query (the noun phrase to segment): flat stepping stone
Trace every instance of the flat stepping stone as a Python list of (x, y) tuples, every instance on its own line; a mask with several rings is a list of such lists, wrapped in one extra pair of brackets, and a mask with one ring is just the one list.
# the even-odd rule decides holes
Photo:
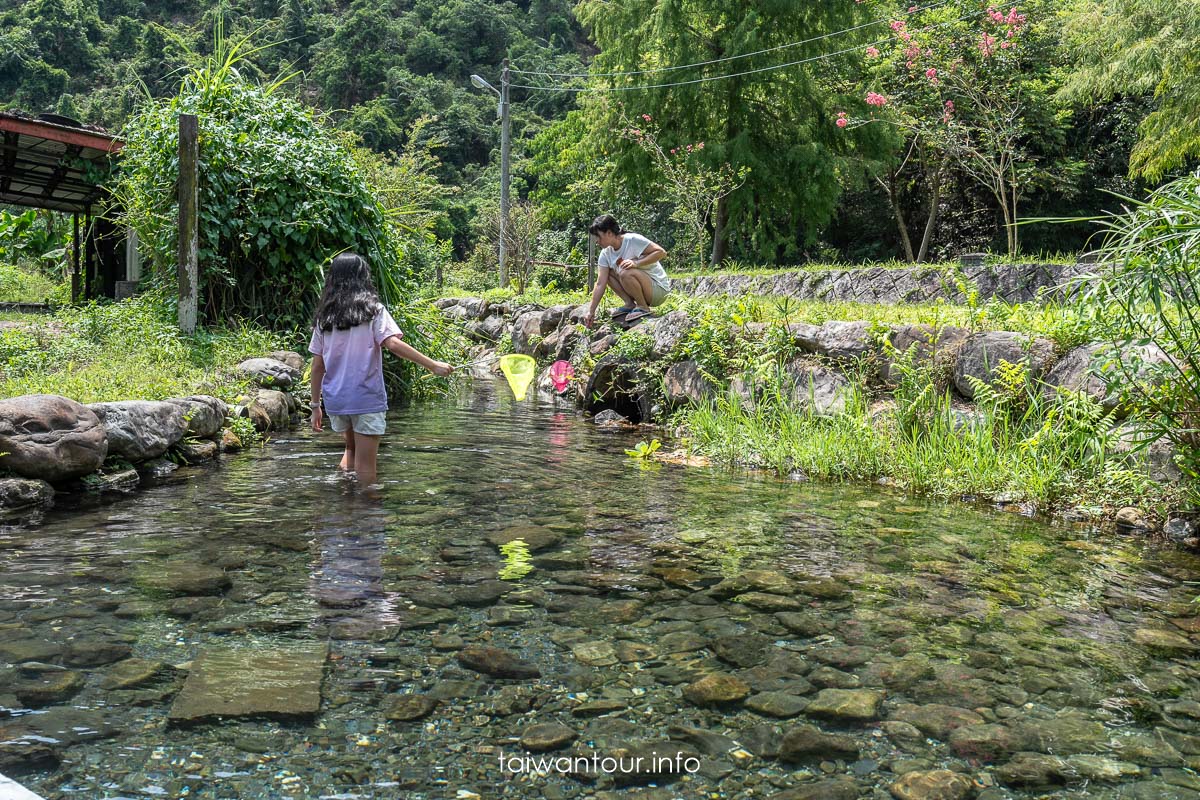
[(321, 686), (329, 644), (321, 642), (300, 644), (269, 650), (214, 648), (204, 650), (194, 662), (187, 680), (168, 714), (168, 723), (185, 724), (221, 717), (260, 717), (283, 718), (311, 717), (320, 711)]

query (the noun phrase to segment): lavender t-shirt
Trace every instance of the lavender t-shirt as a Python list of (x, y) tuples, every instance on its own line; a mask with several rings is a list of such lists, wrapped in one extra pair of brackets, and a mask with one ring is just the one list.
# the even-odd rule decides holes
[(381, 306), (371, 321), (347, 329), (324, 331), (314, 328), (308, 351), (322, 356), (326, 370), (321, 387), (326, 412), (330, 414), (347, 415), (372, 413), (386, 411), (388, 406), (382, 367), (382, 343), (391, 336), (403, 334), (386, 308)]

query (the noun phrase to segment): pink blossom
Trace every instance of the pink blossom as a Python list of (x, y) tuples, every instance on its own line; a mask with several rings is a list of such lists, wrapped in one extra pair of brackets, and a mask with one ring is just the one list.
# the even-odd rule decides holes
[(840, 128), (845, 128), (848, 124), (848, 120), (843, 117), (836, 119), (835, 125)]
[(893, 20), (889, 25), (892, 30), (897, 33), (901, 31), (905, 28), (905, 22), (902, 20)]
[(936, 78), (937, 74), (937, 70), (934, 68), (930, 68), (925, 71), (926, 77), (931, 79)]
[(636, 129), (631, 129), (631, 133), (635, 136), (639, 136), (641, 135), (641, 131), (640, 130), (635, 128)]
[(642, 117), (647, 122), (651, 121), (651, 115), (647, 114), (643, 114)]
[(992, 55), (994, 46), (996, 43), (996, 38), (985, 32), (977, 46), (984, 56), (988, 57)]
[(1012, 43), (1008, 41), (1004, 41), (1000, 43), (1000, 48), (1003, 49), (1008, 49), (1010, 48)]
[(704, 144), (706, 144), (702, 141), (696, 145), (697, 149), (704, 149)]
[(676, 154), (677, 150), (677, 148), (671, 148), (670, 151), (671, 155)]
[(914, 5), (915, 6), (910, 6), (908, 9), (908, 13), (915, 13), (918, 9), (918, 7)]
[(691, 152), (693, 148), (693, 145), (689, 144), (686, 146), (686, 150), (689, 152)]
[(947, 100), (944, 104), (945, 109), (949, 113), (953, 112), (955, 107), (952, 100)]
[(887, 102), (887, 98), (882, 95), (872, 91), (873, 92), (868, 92), (865, 98), (865, 102), (869, 105), (880, 107), (884, 106)]
[(868, 47), (866, 50), (868, 56), (872, 58), (876, 58), (880, 56), (880, 51), (874, 47)]

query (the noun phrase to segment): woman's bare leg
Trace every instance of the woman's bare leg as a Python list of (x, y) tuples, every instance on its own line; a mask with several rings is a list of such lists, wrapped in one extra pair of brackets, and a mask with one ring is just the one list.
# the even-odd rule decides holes
[(649, 309), (649, 299), (652, 295), (652, 285), (650, 277), (642, 270), (634, 269), (623, 270), (618, 279), (624, 288), (633, 299), (637, 306), (644, 309)]
[(381, 436), (355, 433), (354, 463), (356, 476), (360, 485), (368, 485), (375, 482), (377, 469), (377, 453)]
[(615, 270), (610, 270), (610, 276), (607, 285), (621, 300), (624, 306), (632, 306), (636, 302), (632, 296), (623, 286), (618, 274)]

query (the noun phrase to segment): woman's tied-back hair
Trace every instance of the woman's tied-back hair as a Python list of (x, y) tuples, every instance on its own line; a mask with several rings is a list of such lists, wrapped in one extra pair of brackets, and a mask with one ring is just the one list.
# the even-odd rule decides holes
[(608, 232), (617, 235), (622, 235), (627, 232), (624, 231), (612, 215), (606, 214), (595, 218), (588, 230), (590, 234), (595, 235), (601, 232)]
[(325, 332), (335, 329), (343, 330), (368, 322), (374, 317), (381, 305), (366, 259), (353, 252), (345, 252), (333, 258), (326, 279), (325, 285), (314, 315), (314, 326)]

